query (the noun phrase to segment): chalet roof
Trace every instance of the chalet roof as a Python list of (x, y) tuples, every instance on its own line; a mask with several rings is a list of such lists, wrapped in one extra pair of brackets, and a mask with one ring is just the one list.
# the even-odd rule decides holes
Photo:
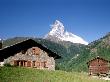
[(110, 62), (110, 61), (98, 56), (87, 62), (87, 64), (88, 64), (93, 61), (97, 59), (100, 59), (105, 61)]
[(13, 45), (5, 47), (6, 48), (0, 49), (0, 61), (2, 61), (7, 58), (14, 55), (15, 54), (19, 52), (24, 49), (26, 49), (37, 46), (38, 47), (43, 50), (49, 54), (49, 56), (53, 57), (57, 59), (58, 58), (60, 58), (60, 56), (54, 52), (53, 52), (45, 46), (39, 43), (32, 39), (29, 39), (25, 40), (21, 42), (19, 42)]

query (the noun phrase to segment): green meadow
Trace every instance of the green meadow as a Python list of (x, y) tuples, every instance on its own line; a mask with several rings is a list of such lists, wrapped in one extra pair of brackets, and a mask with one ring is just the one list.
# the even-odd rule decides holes
[(108, 81), (102, 80), (90, 77), (89, 77), (87, 73), (70, 72), (60, 71), (61, 70), (52, 71), (44, 70), (40, 70), (32, 68), (15, 67), (14, 67), (1, 67), (0, 70), (0, 82), (110, 82)]

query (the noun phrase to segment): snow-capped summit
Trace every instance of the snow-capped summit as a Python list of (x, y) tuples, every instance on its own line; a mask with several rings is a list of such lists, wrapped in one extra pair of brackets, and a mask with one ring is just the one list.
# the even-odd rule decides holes
[(76, 35), (71, 33), (72, 32), (65, 31), (64, 26), (60, 21), (56, 20), (54, 24), (50, 27), (52, 27), (52, 29), (45, 37), (45, 39), (48, 39), (54, 41), (58, 41), (56, 42), (61, 41), (69, 41), (73, 43), (78, 43), (87, 45), (89, 43), (87, 42), (80, 37)]
[(62, 23), (60, 21), (56, 20), (54, 24), (52, 25), (52, 29), (49, 33), (49, 35), (55, 35), (58, 36), (56, 35), (60, 36), (59, 35), (62, 36), (63, 36), (64, 32), (64, 27)]

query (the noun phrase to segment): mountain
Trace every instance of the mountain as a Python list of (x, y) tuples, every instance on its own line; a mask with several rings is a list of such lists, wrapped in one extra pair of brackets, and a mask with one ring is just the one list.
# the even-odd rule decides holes
[(56, 60), (56, 69), (64, 70), (67, 71), (71, 71), (72, 69), (73, 68), (69, 69), (68, 67), (71, 63), (71, 61), (75, 60), (75, 62), (78, 57), (79, 59), (80, 54), (81, 56), (82, 50), (86, 48), (86, 45), (73, 43), (69, 42), (62, 41), (58, 43), (45, 39), (39, 38), (25, 37), (13, 37), (15, 38), (10, 38), (6, 40), (3, 41), (3, 47), (9, 46), (17, 43), (27, 39), (30, 38), (34, 39), (35, 40), (39, 43), (42, 44), (49, 49), (56, 53), (62, 57), (61, 59)]
[(76, 35), (71, 33), (72, 32), (65, 31), (65, 29), (63, 25), (60, 21), (56, 20), (54, 24), (52, 25), (52, 29), (44, 38), (55, 42), (64, 41), (68, 41), (74, 43), (78, 43), (87, 45), (89, 43), (87, 42), (83, 39), (80, 37)]
[[(62, 59), (58, 60), (57, 63), (57, 68), (61, 69), (59, 70), (72, 71), (77, 71), (81, 72), (82, 71), (86, 71), (87, 73), (88, 69), (87, 62), (94, 58), (98, 56), (102, 58), (106, 59), (110, 61), (110, 32), (106, 34), (106, 35), (101, 38), (99, 38), (99, 39), (92, 42), (87, 45), (75, 44), (67, 42), (63, 42), (62, 43), (65, 49), (66, 50), (61, 52), (65, 52), (61, 55), (62, 57)], [(62, 48), (55, 48), (60, 50)], [(64, 44), (66, 43), (66, 45)]]
[(10, 46), (19, 42), (21, 42), (27, 39), (32, 38), (30, 37), (12, 37), (14, 38), (9, 38), (5, 40), (3, 40), (3, 45), (2, 46), (3, 48), (9, 46)]
[[(65, 41), (61, 41), (58, 43), (45, 39), (39, 38), (32, 38), (35, 40), (41, 44), (42, 44), (46, 47), (53, 51), (54, 52), (55, 52), (63, 58), (56, 60), (56, 69), (68, 71), (77, 71), (81, 72), (82, 71), (86, 71), (88, 70), (87, 63), (90, 60), (98, 56), (104, 58), (108, 60), (110, 60), (110, 33), (108, 33), (108, 34), (101, 38), (90, 43), (91, 44), (86, 45), (74, 43), (69, 42)], [(9, 46), (24, 40), (28, 38), (31, 38), (29, 37), (14, 37), (16, 38), (12, 38), (10, 39), (4, 40), (3, 45), (4, 47)]]
[(110, 32), (108, 33), (103, 37), (90, 43), (88, 46), (90, 50), (90, 55), (91, 57), (98, 56), (102, 57), (106, 59), (110, 60)]
[(70, 64), (68, 64), (67, 68), (69, 68), (69, 70), (80, 71), (87, 71), (88, 70), (87, 63), (89, 61), (92, 59), (93, 59), (98, 56), (102, 58), (106, 59), (110, 61), (110, 32), (106, 34), (106, 35), (99, 39), (94, 41), (89, 44), (84, 48), (81, 49), (82, 52), (81, 53), (76, 59), (72, 60)]

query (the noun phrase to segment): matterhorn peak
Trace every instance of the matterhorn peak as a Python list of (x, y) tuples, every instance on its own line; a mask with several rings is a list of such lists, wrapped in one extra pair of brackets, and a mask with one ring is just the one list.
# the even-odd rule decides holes
[(56, 42), (61, 41), (69, 41), (73, 43), (78, 43), (87, 45), (89, 43), (87, 42), (80, 37), (76, 35), (71, 33), (72, 32), (65, 31), (65, 29), (63, 23), (62, 23), (58, 20), (56, 20), (52, 26), (51, 24), (51, 28), (52, 28), (50, 32), (45, 36), (45, 39), (50, 39), (48, 40), (55, 41), (56, 39)]
[(64, 27), (62, 23), (60, 21), (56, 20), (54, 24), (52, 25), (51, 26), (52, 29), (49, 34), (52, 35), (57, 35), (58, 34), (63, 35), (64, 31)]
[(56, 20), (54, 24), (55, 25), (62, 25), (60, 26), (64, 27), (62, 23), (58, 20)]

